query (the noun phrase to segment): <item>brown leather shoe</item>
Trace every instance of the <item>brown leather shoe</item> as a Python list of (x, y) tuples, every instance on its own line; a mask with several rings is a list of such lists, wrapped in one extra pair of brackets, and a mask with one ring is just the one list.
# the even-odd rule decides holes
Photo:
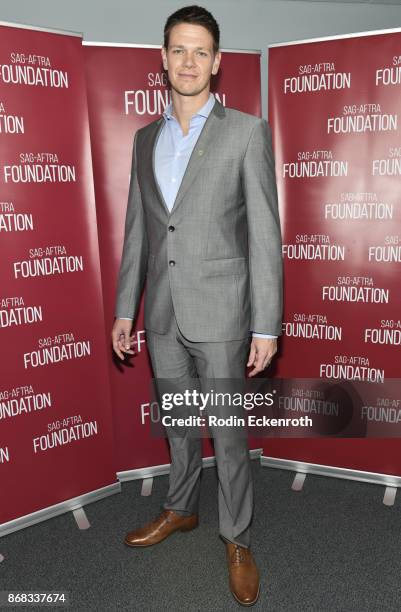
[(259, 594), (260, 587), (259, 574), (257, 567), (249, 548), (242, 547), (230, 542), (226, 542), (227, 556), (230, 588), (233, 595), (238, 602), (244, 606), (251, 606), (257, 601)]
[(160, 542), (176, 531), (190, 531), (198, 526), (198, 515), (194, 514), (187, 516), (181, 516), (171, 510), (166, 509), (153, 521), (134, 531), (128, 533), (125, 538), (124, 543), (130, 546), (139, 547), (151, 546)]

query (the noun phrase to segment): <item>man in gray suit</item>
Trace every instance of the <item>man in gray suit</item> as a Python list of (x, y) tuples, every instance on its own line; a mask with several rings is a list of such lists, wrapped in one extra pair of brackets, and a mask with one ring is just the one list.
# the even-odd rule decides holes
[[(202, 384), (211, 379), (244, 379), (246, 365), (251, 367), (250, 376), (260, 373), (270, 362), (276, 351), (277, 336), (281, 334), (282, 294), (282, 267), (280, 227), (270, 129), (266, 121), (221, 105), (210, 92), (210, 76), (218, 72), (221, 56), (219, 49), (219, 27), (211, 14), (201, 7), (191, 6), (179, 10), (169, 17), (165, 26), (162, 59), (170, 81), (172, 102), (160, 118), (135, 134), (123, 251), (119, 275), (116, 308), (112, 337), (114, 350), (120, 358), (133, 353), (131, 330), (146, 277), (145, 324), (149, 352), (155, 378), (174, 380), (183, 391), (192, 388), (195, 378)], [(218, 497), (220, 534), (226, 543), (230, 588), (239, 603), (250, 606), (257, 600), (259, 592), (259, 574), (250, 549), (250, 525), (253, 509), (253, 493), (247, 438), (236, 431), (224, 435), (214, 426), (213, 435), (219, 483)], [(199, 482), (202, 464), (201, 439), (185, 431), (179, 436), (168, 430), (171, 458), (169, 490), (163, 513), (145, 526), (127, 534), (125, 544), (138, 547), (156, 544), (174, 532), (191, 530), (198, 525)]]

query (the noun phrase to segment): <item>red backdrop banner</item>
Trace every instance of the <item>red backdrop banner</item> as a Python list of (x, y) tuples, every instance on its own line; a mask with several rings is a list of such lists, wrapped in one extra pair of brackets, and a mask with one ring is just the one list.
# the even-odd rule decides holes
[(1, 489), (0, 524), (109, 485), (116, 480), (113, 452), (112, 426), (96, 221), (81, 37), (7, 25), (0, 25), (0, 234), (1, 248), (0, 287), (1, 382), (0, 387), (0, 482)]
[[(283, 378), (297, 377), (374, 382), (383, 386), (372, 406), (363, 406), (355, 417), (367, 433), (384, 424), (397, 423), (401, 418), (400, 389), (390, 396), (386, 390), (386, 380), (399, 379), (401, 370), (400, 274), (401, 248), (399, 187), (401, 171), (400, 124), (401, 83), (401, 32), (354, 36), (274, 46), (269, 49), (269, 120), (272, 127), (283, 234), (283, 255), (285, 274), (285, 305), (283, 331), (275, 374)], [(401, 474), (400, 440), (396, 439), (270, 439), (265, 441), (264, 456), (281, 458), (382, 473)], [(289, 416), (301, 416), (302, 398), (289, 411)]]
[[(136, 131), (161, 115), (170, 100), (166, 77), (162, 68), (160, 48), (106, 45), (84, 42), (84, 48), (98, 225), (104, 299), (106, 328), (111, 331), (114, 318), (116, 283), (122, 250), (124, 223), (128, 194), (133, 138)], [(170, 463), (167, 442), (151, 436), (151, 423), (160, 419), (157, 405), (150, 405), (150, 384), (152, 376), (147, 352), (143, 320), (143, 303), (141, 305), (135, 328), (135, 350), (137, 355), (122, 365), (118, 357), (110, 357), (109, 361), (117, 454), (117, 470), (121, 471)], [(261, 112), (260, 89), (260, 53), (223, 52), (220, 74), (212, 84), (212, 90), (223, 104), (259, 116)], [(214, 455), (209, 441), (205, 440), (204, 455)], [(256, 447), (256, 441), (250, 440), (251, 449)]]

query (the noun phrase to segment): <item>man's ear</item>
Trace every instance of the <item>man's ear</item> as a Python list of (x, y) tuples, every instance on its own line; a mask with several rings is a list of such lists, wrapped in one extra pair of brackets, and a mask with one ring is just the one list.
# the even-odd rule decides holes
[(161, 52), (163, 66), (164, 70), (166, 70), (168, 69), (167, 58), (167, 53), (165, 47), (162, 47)]
[(219, 69), (221, 58), (221, 53), (222, 52), (218, 51), (215, 56), (212, 69), (212, 74), (215, 75), (217, 74)]

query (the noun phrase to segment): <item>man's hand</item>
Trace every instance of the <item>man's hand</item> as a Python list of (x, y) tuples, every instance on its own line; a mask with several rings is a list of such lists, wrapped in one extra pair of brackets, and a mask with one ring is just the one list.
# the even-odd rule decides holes
[(130, 336), (130, 332), (134, 321), (122, 319), (116, 319), (113, 326), (112, 333), (112, 342), (113, 348), (116, 354), (122, 359), (126, 356), (122, 353), (134, 354), (134, 351), (130, 347), (133, 341), (133, 337)]
[(277, 351), (277, 338), (272, 339), (268, 338), (253, 337), (250, 350), (249, 358), (247, 363), (247, 367), (254, 366), (254, 369), (249, 372), (249, 376), (251, 377), (264, 370), (270, 363), (272, 358)]

